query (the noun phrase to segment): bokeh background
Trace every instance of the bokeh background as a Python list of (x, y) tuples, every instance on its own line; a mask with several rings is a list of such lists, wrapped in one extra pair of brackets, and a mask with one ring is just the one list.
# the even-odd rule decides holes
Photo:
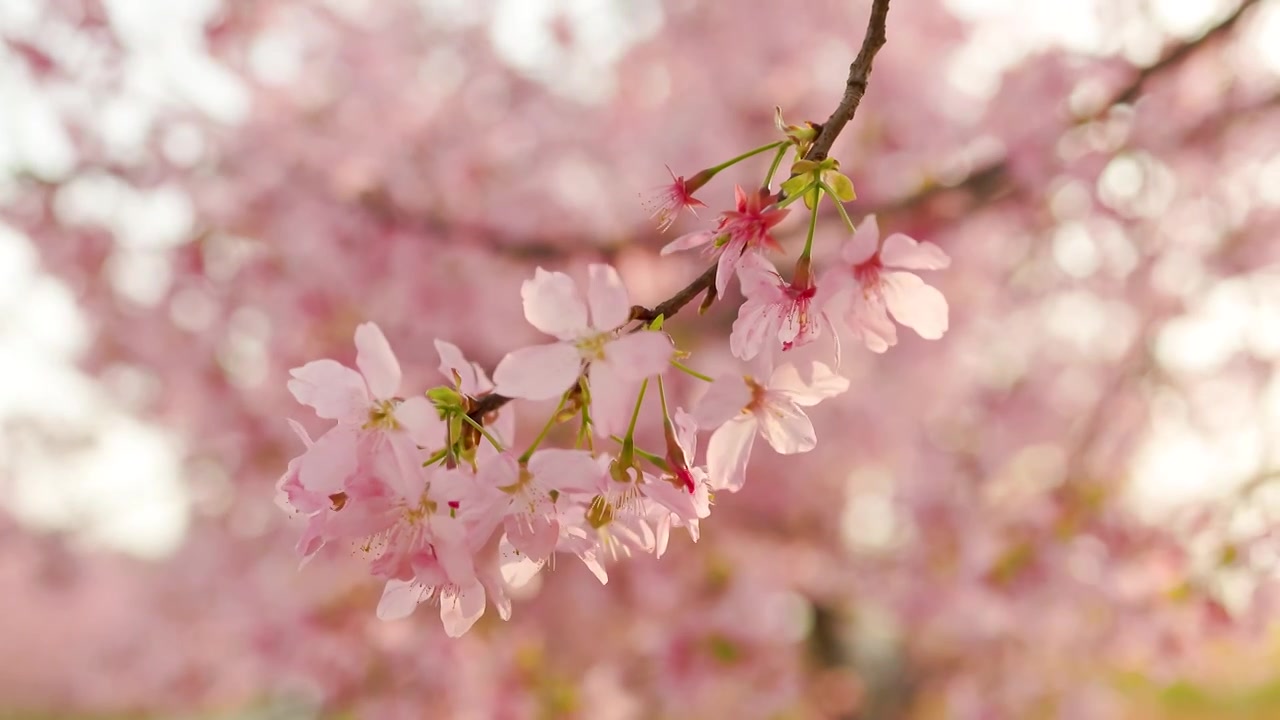
[[(284, 419), (311, 421), (284, 390), (288, 369), (321, 356), (350, 362), (355, 324), (379, 322), (417, 387), (436, 382), (433, 337), (450, 339), (487, 367), (536, 335), (519, 314), (519, 283), (537, 265), (571, 269), (602, 258), (619, 266), (637, 301), (652, 305), (698, 273), (698, 258), (666, 257), (640, 198), (674, 171), (685, 175), (772, 140), (775, 104), (793, 121), (827, 118), (863, 36), (869, 1), (657, 0), (0, 0), (0, 718), (87, 720), (126, 718), (860, 718), (1280, 718), (1280, 673), (1272, 628), (1280, 456), (1280, 154), (1280, 3), (1275, 0), (896, 0), (866, 100), (832, 151), (859, 190), (850, 212), (944, 247), (954, 264), (929, 278), (951, 302), (951, 331), (936, 343), (909, 334), (885, 356), (846, 346), (850, 393), (817, 409), (818, 449), (782, 459), (760, 448), (745, 490), (720, 499), (698, 545), (679, 537), (666, 557), (620, 562), (603, 588), (577, 563), (565, 562), (520, 593), (510, 623), (488, 615), (462, 640), (448, 640), (430, 611), (390, 624), (373, 617), (379, 589), (358, 560), (338, 551), (297, 571), (296, 524), (272, 505), (274, 483), (299, 447)], [(704, 317), (682, 316), (668, 326), (702, 370), (725, 369), (733, 296)], [(757, 183), (764, 167), (749, 163), (699, 194), (716, 211), (732, 201), (732, 182)], [(820, 258), (845, 239), (831, 217), (818, 237)], [(802, 223), (793, 218), (780, 232), (793, 252)], [(671, 233), (701, 227), (687, 216)]]

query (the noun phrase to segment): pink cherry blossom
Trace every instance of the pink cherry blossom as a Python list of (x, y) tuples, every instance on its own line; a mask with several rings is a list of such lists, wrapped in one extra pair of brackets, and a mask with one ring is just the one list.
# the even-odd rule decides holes
[(896, 328), (889, 319), (890, 314), (900, 323), (915, 330), (924, 339), (939, 339), (948, 329), (948, 305), (941, 293), (907, 270), (934, 270), (949, 267), (950, 259), (940, 248), (930, 242), (919, 242), (901, 233), (893, 233), (880, 245), (878, 224), (873, 214), (865, 219), (840, 254), (846, 266), (829, 272), (823, 282), (841, 283), (849, 294), (844, 324), (855, 337), (860, 337), (873, 352), (883, 352), (897, 342)]
[(668, 166), (667, 170), (674, 181), (655, 190), (647, 205), (652, 208), (652, 217), (657, 219), (658, 230), (663, 233), (674, 223), (680, 211), (687, 208), (692, 214), (696, 207), (707, 207), (703, 202), (693, 197), (693, 193), (703, 185), (709, 178), (705, 171), (687, 180), (682, 176), (677, 177)]
[(793, 364), (785, 364), (775, 369), (764, 384), (749, 376), (722, 376), (712, 384), (693, 414), (700, 427), (716, 427), (708, 444), (707, 457), (710, 486), (714, 490), (738, 491), (745, 481), (746, 465), (758, 433), (779, 453), (784, 455), (807, 452), (816, 445), (816, 434), (810, 421), (801, 408), (815, 405), (848, 389), (849, 382), (822, 363), (814, 361), (808, 380), (802, 378)]
[(716, 287), (718, 295), (723, 296), (729, 281), (745, 257), (768, 250), (780, 250), (779, 246), (770, 231), (791, 212), (787, 209), (769, 209), (776, 199), (764, 188), (754, 192), (746, 192), (739, 186), (735, 186), (736, 210), (723, 212), (716, 229), (691, 233), (676, 239), (662, 248), (661, 254), (665, 255), (677, 251), (704, 246), (711, 242), (710, 251), (720, 250), (717, 268)]
[(598, 465), (588, 452), (555, 448), (547, 448), (534, 453), (524, 466), (509, 454), (502, 454), (490, 460), (481, 470), (481, 479), (501, 492), (505, 500), (494, 506), (500, 512), (508, 541), (524, 557), (538, 563), (544, 562), (554, 552), (561, 533), (561, 510), (555, 502), (562, 495), (590, 493), (594, 488), (600, 471)]
[(424, 395), (401, 400), (396, 397), (401, 385), (401, 368), (385, 337), (375, 323), (364, 323), (357, 328), (355, 335), (358, 372), (330, 359), (317, 360), (290, 371), (289, 390), (300, 403), (312, 407), (321, 418), (336, 420), (338, 424), (320, 437), (302, 456), (299, 467), (299, 481), (303, 487), (326, 495), (341, 492), (346, 479), (362, 465), (369, 465), (382, 453), (392, 453), (408, 477), (406, 481), (412, 484), (419, 472), (413, 458), (417, 446), (440, 446), (444, 439), (443, 424), (436, 409)]
[(764, 349), (780, 348), (785, 351), (812, 343), (825, 331), (835, 339), (836, 358), (839, 364), (839, 343), (826, 309), (834, 295), (835, 283), (824, 283), (820, 286), (814, 283), (805, 263), (794, 282), (784, 281), (771, 263), (758, 253), (743, 258), (738, 270), (741, 287), (746, 300), (740, 307), (730, 337), (730, 348), (734, 355), (744, 360), (751, 360)]
[(550, 399), (562, 394), (576, 383), (585, 363), (591, 400), (591, 414), (596, 433), (604, 437), (622, 431), (634, 402), (636, 388), (644, 378), (664, 372), (674, 351), (665, 333), (648, 331), (620, 333), (630, 316), (630, 298), (616, 270), (609, 265), (591, 264), (585, 299), (568, 275), (538, 268), (534, 278), (523, 282), (522, 295), (526, 319), (539, 330), (558, 338), (559, 342), (526, 348), (506, 354), (494, 372), (497, 394), (533, 400)]

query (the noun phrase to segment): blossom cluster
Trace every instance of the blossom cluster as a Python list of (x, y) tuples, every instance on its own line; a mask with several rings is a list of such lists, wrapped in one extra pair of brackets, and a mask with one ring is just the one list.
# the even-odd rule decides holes
[[(406, 617), (423, 601), (436, 604), (447, 634), (456, 638), (471, 628), (491, 603), (504, 620), (511, 615), (508, 589), (526, 584), (559, 554), (574, 555), (603, 583), (609, 580), (605, 562), (635, 553), (664, 554), (672, 531), (682, 527), (695, 542), (717, 494), (742, 489), (757, 436), (782, 455), (811, 451), (818, 437), (805, 409), (847, 391), (850, 382), (838, 374), (841, 334), (881, 353), (898, 341), (891, 317), (928, 339), (942, 337), (948, 323), (946, 299), (910, 270), (942, 270), (950, 260), (939, 247), (894, 233), (882, 242), (874, 215), (855, 228), (843, 206), (854, 190), (834, 160), (806, 160), (813, 130), (782, 125), (785, 138), (659, 190), (654, 215), (665, 230), (682, 210), (703, 205), (692, 194), (722, 169), (769, 149), (776, 158), (759, 190), (736, 189), (736, 208), (723, 212), (712, 227), (678, 237), (662, 253), (698, 248), (714, 257), (716, 273), (708, 298), (724, 298), (735, 276), (744, 298), (729, 339), (730, 350), (746, 367), (711, 377), (686, 367), (660, 316), (649, 322), (636, 314), (621, 276), (611, 265), (590, 264), (582, 285), (569, 274), (538, 268), (520, 289), (525, 319), (554, 341), (514, 350), (501, 359), (491, 378), (454, 344), (436, 339), (442, 385), (404, 394), (401, 366), (379, 326), (366, 322), (355, 329), (356, 369), (325, 358), (292, 370), (288, 387), (295, 398), (335, 425), (314, 440), (294, 422), (305, 449), (279, 481), (278, 504), (307, 519), (297, 550), (306, 562), (328, 543), (351, 545), (370, 559), (370, 573), (386, 583), (376, 614), (383, 619)], [(816, 274), (810, 257), (822, 198), (829, 196), (852, 234), (834, 266)], [(783, 250), (773, 233), (799, 199), (811, 212), (807, 239), (790, 279), (784, 278), (768, 255)], [(523, 444), (517, 436), (512, 400), (557, 401), (540, 433)], [(643, 449), (635, 441), (644, 397), (651, 390), (659, 395), (665, 448)], [(668, 401), (663, 376), (672, 371), (684, 371), (710, 384), (689, 410)], [(788, 352), (826, 335), (834, 341), (833, 363), (792, 361)], [(546, 442), (555, 426), (577, 422), (573, 447), (552, 447)], [(771, 190), (772, 175), (789, 150), (797, 157), (779, 193)], [(702, 458), (697, 451), (699, 432), (711, 433)]]

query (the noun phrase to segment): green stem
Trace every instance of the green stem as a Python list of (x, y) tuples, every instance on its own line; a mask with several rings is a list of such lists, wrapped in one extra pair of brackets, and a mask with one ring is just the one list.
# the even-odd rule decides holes
[(819, 195), (819, 200), (815, 202), (811, 212), (811, 216), (806, 238), (806, 242), (800, 257), (802, 261), (808, 260), (811, 255), (812, 247), (815, 234), (818, 217), (818, 210), (821, 198)]
[(824, 182), (820, 182), (819, 185), (822, 190), (832, 198), (840, 214), (851, 232), (856, 232), (856, 228), (843, 205), (836, 194), (831, 187)]
[(625, 439), (629, 440), (633, 437), (638, 418), (647, 387), (648, 379), (646, 378), (641, 385)]
[(662, 377), (659, 375), (657, 379), (661, 410), (664, 418), (664, 422), (670, 422), (670, 416), (668, 411), (668, 407), (665, 395), (665, 389)]
[(670, 362), (675, 368), (689, 375), (705, 382), (714, 382), (713, 378), (697, 371), (673, 359)]
[(480, 432), (493, 446), (499, 452), (504, 452), (504, 447), (490, 433), (485, 427), (477, 422), (465, 413), (459, 413), (463, 420)]
[(531, 446), (520, 456), (519, 461), (522, 464), (527, 462), (540, 444), (545, 438), (556, 422), (557, 418), (567, 399), (569, 392), (567, 391), (562, 396), (556, 408), (539, 434), (534, 440)]
[[(665, 472), (669, 472), (669, 467), (664, 457), (637, 447), (633, 444), (632, 449), (633, 452), (661, 469)], [(610, 438), (621, 444), (625, 444), (624, 439), (615, 435)]]
[(777, 147), (788, 141), (779, 141), (756, 148), (715, 166), (709, 168), (703, 172), (713, 175), (735, 164), (753, 156)]
[(790, 145), (788, 144), (780, 147), (776, 153), (765, 179), (763, 185), (765, 189), (771, 191), (771, 183), (774, 176)]

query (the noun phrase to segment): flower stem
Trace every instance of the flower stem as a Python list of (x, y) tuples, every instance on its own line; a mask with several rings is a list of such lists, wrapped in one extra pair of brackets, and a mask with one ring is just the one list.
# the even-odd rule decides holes
[(839, 198), (831, 187), (824, 182), (820, 182), (819, 185), (822, 190), (831, 197), (833, 201), (844, 221), (849, 228), (851, 232), (856, 232), (856, 228)]
[(819, 201), (814, 203), (808, 228), (806, 242), (800, 257), (800, 261), (806, 261), (810, 258), (815, 234), (818, 217), (818, 210), (820, 203), (820, 197)]
[(485, 427), (470, 417), (465, 413), (460, 413), (461, 418), (481, 433), (493, 446), (499, 452), (504, 452), (504, 447), (490, 433)]
[(771, 192), (771, 186), (772, 180), (781, 162), (785, 156), (790, 144), (779, 147), (763, 183), (763, 187), (767, 190)]
[[(669, 465), (663, 457), (651, 452), (646, 451), (633, 445), (632, 451), (665, 472), (669, 470)], [(624, 439), (615, 435), (611, 437), (614, 441), (625, 445)]]
[(670, 360), (672, 366), (681, 371), (689, 375), (705, 382), (714, 382), (713, 378), (686, 366), (677, 360)]
[(788, 141), (778, 141), (754, 149), (740, 155), (703, 171), (705, 173), (713, 175), (739, 162), (782, 145)]
[(644, 397), (647, 387), (648, 379), (646, 378), (641, 385), (625, 439), (630, 440), (633, 436)]
[(560, 412), (564, 405), (570, 391), (566, 391), (562, 396), (558, 405), (551, 415), (541, 431), (527, 450), (520, 456), (519, 461), (522, 464), (527, 462), (555, 424)]

